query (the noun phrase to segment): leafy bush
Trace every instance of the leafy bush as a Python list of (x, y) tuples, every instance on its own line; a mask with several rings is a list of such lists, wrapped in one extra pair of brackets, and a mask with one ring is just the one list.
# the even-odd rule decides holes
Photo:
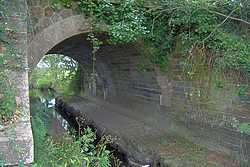
[[(87, 0), (76, 1), (80, 10), (91, 17), (94, 23), (93, 27), (96, 28), (99, 23), (105, 23), (107, 27), (107, 31), (113, 43), (125, 43), (137, 41), (138, 39), (142, 38), (151, 42), (151, 46), (159, 51), (152, 53), (152, 62), (160, 65), (160, 67), (166, 66), (169, 55), (176, 54), (180, 54), (187, 59), (190, 53), (195, 46), (204, 47), (203, 52), (208, 52), (212, 55), (203, 54), (209, 59), (207, 62), (210, 67), (215, 64), (217, 68), (249, 71), (249, 52), (250, 44), (249, 40), (245, 39), (244, 34), (248, 23), (247, 21), (250, 15), (250, 3), (247, 1), (235, 1), (229, 0), (221, 1), (207, 0), (209, 1), (195, 0), (188, 1), (184, 0), (150, 0), (146, 1), (140, 0), (127, 0), (114, 2), (110, 0), (99, 0), (95, 1)], [(60, 0), (62, 4), (65, 4), (65, 0)], [(69, 1), (73, 2), (72, 0), (67, 0), (67, 4)], [(181, 48), (176, 46), (181, 44)]]
[(110, 166), (109, 156), (110, 152), (106, 149), (106, 145), (108, 141), (108, 138), (104, 137), (102, 139), (96, 146), (94, 144), (96, 137), (95, 133), (89, 128), (86, 128), (83, 135), (79, 137), (75, 137), (69, 134), (69, 133), (64, 135), (60, 142), (56, 142), (51, 138), (46, 136), (47, 134), (47, 130), (45, 124), (42, 120), (39, 114), (32, 118), (33, 132), (35, 144), (35, 164), (31, 167), (48, 167), (46, 166), (57, 167), (61, 166), (70, 167), (77, 167), (81, 166), (85, 163), (86, 166), (89, 167), (95, 166), (106, 167)]
[(212, 49), (216, 52), (218, 56), (215, 61), (217, 67), (224, 69), (240, 70), (243, 71), (250, 72), (250, 46), (249, 41), (243, 39), (237, 36), (228, 33), (224, 33), (220, 32), (216, 37), (217, 44)]
[(62, 56), (63, 55), (46, 55), (41, 61), (38, 65), (38, 67), (33, 71), (31, 76), (30, 79), (31, 85), (34, 87), (40, 88), (44, 87), (49, 88), (49, 87), (54, 89), (58, 91), (58, 92), (67, 91), (70, 83), (72, 79), (73, 79), (77, 69), (77, 65), (75, 61), (70, 58)]
[[(228, 69), (249, 71), (249, 54), (250, 42), (242, 35), (246, 28), (242, 25), (246, 23), (242, 23), (248, 18), (250, 14), (249, 10), (250, 4), (245, 1), (244, 2), (227, 0), (228, 1), (204, 1), (194, 0), (190, 1), (180, 0), (172, 0), (168, 1), (162, 0), (156, 5), (155, 11), (150, 13), (149, 26), (151, 26), (151, 31), (149, 39), (161, 53), (157, 56), (163, 57), (167, 55), (166, 53), (175, 54), (175, 49), (187, 59), (188, 59), (190, 53), (194, 47), (204, 47), (204, 55), (208, 58), (212, 58), (212, 61), (206, 61), (210, 63), (216, 61), (216, 67), (224, 69)], [(181, 48), (176, 48), (178, 40), (178, 36), (180, 36), (181, 44)], [(213, 54), (208, 56), (205, 52), (209, 52)], [(240, 21), (234, 21), (238, 18), (243, 19)], [(234, 27), (238, 27), (236, 32)]]
[[(138, 2), (131, 0), (124, 0), (117, 3), (113, 3), (109, 0), (101, 0), (93, 1), (83, 0), (79, 0), (78, 4), (80, 11), (91, 16), (95, 24), (99, 22), (106, 23), (107, 27), (107, 31), (110, 37), (110, 41), (113, 43), (124, 43), (133, 42), (147, 33), (148, 33), (147, 27), (145, 25), (145, 19), (143, 9), (139, 7)], [(95, 26), (94, 24), (94, 28), (96, 28)]]
[[(122, 42), (128, 42), (135, 41), (141, 37), (149, 40), (158, 51), (152, 54), (154, 63), (158, 64), (162, 67), (164, 65), (169, 54), (175, 53), (177, 39), (180, 35), (181, 43), (181, 48), (177, 48), (182, 55), (188, 55), (193, 46), (200, 44), (206, 46), (207, 50), (213, 53), (213, 62), (216, 62), (216, 67), (225, 69), (242, 70), (249, 71), (249, 41), (239, 34), (244, 30), (244, 26), (239, 26), (239, 22), (243, 22), (248, 19), (250, 4), (244, 1), (243, 2), (230, 0), (217, 2), (215, 1), (204, 1), (194, 0), (190, 1), (182, 0), (169, 0), (171, 1), (159, 0), (151, 3), (153, 7), (147, 7), (147, 4), (139, 1), (128, 0), (119, 2), (114, 5), (108, 0), (103, 1), (99, 3), (92, 1), (81, 0), (79, 3), (79, 7), (85, 12), (90, 13), (98, 20), (104, 21), (108, 27), (108, 32), (111, 38), (115, 43)], [(237, 27), (238, 33), (236, 36), (235, 28), (229, 28), (232, 27)], [(236, 22), (235, 19), (240, 18)]]

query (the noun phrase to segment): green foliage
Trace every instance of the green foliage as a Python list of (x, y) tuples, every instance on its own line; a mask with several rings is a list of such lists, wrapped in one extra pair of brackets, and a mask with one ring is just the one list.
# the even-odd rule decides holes
[(222, 80), (216, 80), (215, 82), (215, 86), (218, 88), (224, 88), (225, 84), (226, 83)]
[(106, 23), (107, 27), (107, 31), (110, 37), (110, 41), (113, 43), (124, 43), (133, 42), (144, 35), (148, 32), (146, 27), (144, 23), (145, 20), (144, 15), (143, 8), (140, 8), (140, 5), (133, 0), (124, 0), (119, 3), (114, 3), (110, 0), (99, 0), (95, 1), (89, 0), (79, 0), (78, 4), (81, 11), (91, 16), (95, 23), (99, 22)]
[(63, 8), (63, 7), (70, 8), (72, 5), (72, 0), (53, 0), (52, 3), (52, 7), (57, 10), (59, 10)]
[[(190, 53), (194, 47), (202, 48), (203, 55), (207, 60), (203, 64), (226, 70), (238, 70), (249, 71), (249, 47), (249, 42), (243, 34), (246, 29), (245, 23), (250, 14), (250, 6), (249, 1), (235, 1), (227, 0), (223, 1), (205, 0), (193, 0), (189, 1), (183, 0), (158, 0), (154, 1), (130, 0), (125, 0), (113, 2), (110, 0), (78, 0), (76, 2), (80, 11), (83, 12), (91, 17), (95, 28), (99, 27), (97, 23), (105, 23), (107, 27), (107, 31), (110, 37), (110, 41), (114, 43), (123, 43), (134, 42), (141, 38), (148, 40), (157, 51), (152, 54), (151, 61), (163, 68), (167, 65), (167, 60), (171, 54), (179, 54), (188, 59)], [(70, 0), (60, 0), (62, 4), (67, 4), (71, 2)]]
[(216, 57), (215, 61), (215, 65), (220, 68), (222, 69), (237, 70), (243, 71), (250, 72), (250, 42), (247, 40), (234, 35), (228, 33), (224, 33), (220, 32), (221, 33), (218, 33), (215, 40), (216, 44), (215, 43), (213, 48), (212, 46), (214, 52), (217, 52), (218, 57)]
[(77, 69), (77, 65), (75, 61), (73, 59), (59, 55), (47, 55), (41, 61), (36, 69), (32, 72), (32, 76), (30, 77), (31, 85), (38, 88), (45, 87), (49, 87), (61, 92), (69, 90), (69, 85), (72, 79), (73, 79)]
[(148, 32), (147, 28), (144, 23), (145, 19), (144, 15), (143, 10), (139, 8), (136, 4), (134, 0), (123, 0), (119, 5), (119, 7), (117, 7), (112, 15), (111, 19), (109, 23), (110, 25), (108, 28), (108, 32), (111, 37), (111, 41), (115, 43), (119, 43), (124, 42), (126, 43), (135, 41), (140, 37), (148, 33)]
[[(145, 19), (144, 14), (144, 10), (141, 6), (141, 4), (133, 0), (123, 0), (118, 3), (114, 3), (110, 0), (96, 0), (98, 1), (90, 0), (79, 0), (75, 3), (77, 3), (79, 11), (83, 12), (91, 17), (93, 23), (96, 23), (92, 26), (97, 30), (99, 29), (98, 23), (105, 23), (107, 27), (107, 31), (110, 37), (110, 42), (115, 43), (124, 43), (133, 42), (144, 35), (148, 32), (147, 28), (144, 23)], [(58, 0), (54, 2), (56, 6), (71, 6), (66, 4), (70, 4), (73, 2), (70, 0)], [(61, 3), (57, 2), (60, 1)]]
[[(93, 166), (108, 167), (109, 165), (109, 151), (106, 150), (106, 146), (99, 143), (97, 146), (94, 146), (94, 142), (96, 138), (95, 134), (94, 134), (90, 128), (86, 128), (88, 129), (85, 129), (84, 134), (76, 140), (70, 136), (66, 135), (63, 140), (62, 142), (58, 143), (53, 142), (52, 140), (48, 140), (48, 149), (49, 151), (48, 156), (53, 158), (53, 162), (48, 162), (49, 167), (50, 166), (57, 166), (55, 165), (64, 166), (71, 166), (76, 167), (80, 166), (84, 163), (86, 163), (86, 166)], [(100, 147), (102, 148), (101, 152), (97, 152), (99, 146)]]
[[(249, 16), (249, 3), (245, 2), (240, 5), (240, 1), (214, 1), (210, 0), (206, 1), (194, 0), (190, 1), (182, 0), (169, 0), (171, 1), (160, 0), (153, 11), (150, 11), (148, 18), (150, 18), (148, 23), (151, 28), (151, 32), (149, 35), (149, 39), (159, 51), (158, 57), (165, 57), (171, 54), (176, 54), (176, 48), (178, 53), (185, 57), (185, 59), (189, 59), (190, 53), (193, 54), (192, 49), (196, 47), (203, 49), (203, 55), (207, 60), (204, 64), (210, 65), (215, 62), (216, 67), (226, 70), (228, 69), (249, 71), (249, 53), (250, 43), (243, 35), (239, 35), (243, 30), (237, 29), (238, 31), (237, 35), (234, 35), (235, 29), (229, 29), (232, 25), (240, 27), (245, 27), (238, 24), (241, 22), (235, 22), (230, 19), (226, 19), (229, 23), (224, 25), (223, 19), (234, 9), (233, 17), (240, 18), (247, 20), (247, 16)], [(176, 47), (179, 40), (181, 40), (181, 48)], [(223, 17), (217, 12), (221, 12), (226, 15)], [(196, 63), (195, 61), (191, 63)]]
[(233, 128), (234, 128), (240, 132), (243, 133), (250, 134), (250, 123), (248, 122), (240, 122), (239, 120), (235, 119), (234, 120), (232, 123)]
[(239, 127), (238, 127), (241, 132), (246, 132), (244, 133), (250, 134), (250, 123), (243, 123), (239, 124)]
[(40, 100), (39, 97), (47, 98), (51, 95), (46, 96), (37, 93), (37, 94), (31, 97), (32, 107), (32, 127), (34, 139), (34, 146), (35, 156), (35, 164), (31, 167), (45, 167), (49, 166), (54, 167), (77, 167), (81, 166), (85, 163), (86, 167), (91, 167), (95, 166), (106, 167), (110, 166), (109, 157), (110, 152), (106, 148), (106, 146), (110, 141), (108, 137), (103, 137), (96, 145), (96, 136), (94, 132), (89, 128), (84, 129), (80, 136), (75, 136), (76, 132), (69, 132), (63, 135), (60, 139), (55, 141), (51, 136), (48, 136), (48, 132), (50, 127), (46, 124), (48, 120), (47, 121), (48, 112), (56, 112), (54, 111), (49, 111)]
[[(81, 166), (85, 163), (86, 166), (89, 167), (95, 166), (106, 167), (110, 166), (109, 157), (110, 152), (106, 148), (106, 143), (100, 141), (96, 147), (93, 142), (97, 139), (94, 133), (90, 128), (86, 128), (83, 135), (79, 138), (73, 137), (69, 134), (66, 134), (60, 142), (56, 142), (51, 138), (45, 138), (44, 127), (43, 125), (42, 133), (38, 131), (34, 134), (35, 138), (35, 144), (36, 158), (35, 160), (36, 164), (32, 167), (42, 167), (46, 166), (57, 167), (69, 167), (67, 166), (73, 167), (77, 167)], [(41, 128), (41, 120), (35, 118), (33, 126), (39, 125)], [(35, 129), (40, 127), (34, 127)], [(100, 149), (102, 151), (96, 151)]]
[(14, 114), (16, 106), (15, 100), (14, 100), (15, 98), (10, 86), (8, 80), (6, 80), (7, 76), (3, 74), (1, 74), (3, 72), (0, 72), (1, 75), (1, 76), (5, 76), (2, 80), (0, 80), (0, 112), (0, 124), (4, 123), (8, 123), (10, 121)]
[(238, 85), (238, 89), (237, 94), (241, 97), (245, 96), (247, 91), (247, 86), (239, 85)]
[(45, 124), (42, 120), (41, 117), (41, 113), (37, 113), (33, 118), (32, 116), (32, 128), (34, 139), (34, 151), (35, 151), (34, 155), (34, 159), (37, 164), (42, 164), (45, 162), (43, 161), (48, 161), (48, 159), (46, 151), (47, 151), (46, 148), (47, 147), (45, 142), (46, 138), (46, 134), (47, 132)]
[(87, 40), (89, 40), (93, 46), (92, 54), (96, 54), (97, 52), (100, 48), (100, 46), (104, 43), (98, 39), (93, 32), (90, 32), (88, 35), (88, 36)]
[(0, 79), (1, 77), (0, 86), (0, 124), (5, 124), (5, 125), (13, 121), (16, 118), (13, 118), (16, 107), (15, 98), (14, 94), (11, 87), (8, 75), (9, 71), (15, 69), (21, 70), (25, 68), (23, 57), (23, 55), (20, 49), (16, 47), (17, 32), (9, 23), (8, 17), (9, 11), (6, 10), (5, 3), (7, 1), (1, 0), (0, 1)]

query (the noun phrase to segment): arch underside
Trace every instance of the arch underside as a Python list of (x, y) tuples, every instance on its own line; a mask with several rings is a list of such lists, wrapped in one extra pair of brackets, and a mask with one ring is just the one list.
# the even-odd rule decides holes
[[(99, 89), (99, 94), (102, 95), (104, 80), (108, 83), (109, 96), (119, 96), (138, 97), (148, 99), (159, 103), (159, 96), (160, 92), (159, 87), (154, 77), (154, 72), (148, 72), (143, 74), (139, 72), (137, 67), (139, 58), (139, 53), (134, 44), (118, 45), (103, 44), (97, 54), (96, 67), (98, 78), (97, 86)], [(88, 21), (83, 19), (81, 15), (72, 16), (50, 26), (45, 29), (34, 37), (29, 46), (29, 61), (30, 72), (35, 67), (45, 54), (61, 54), (72, 58), (91, 71), (92, 65), (92, 47), (90, 43), (87, 39), (87, 35), (90, 29)], [(99, 34), (99, 38), (105, 42), (106, 36), (103, 32), (103, 34)]]

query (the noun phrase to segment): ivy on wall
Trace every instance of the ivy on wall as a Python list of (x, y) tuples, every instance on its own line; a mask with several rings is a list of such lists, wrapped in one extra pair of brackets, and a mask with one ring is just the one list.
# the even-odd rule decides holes
[[(231, 69), (249, 72), (250, 44), (245, 33), (247, 25), (250, 25), (246, 20), (248, 19), (250, 14), (249, 11), (250, 6), (249, 1), (233, 1), (229, 0), (221, 1), (203, 1), (195, 0), (197, 1), (173, 0), (167, 1), (161, 0), (154, 11), (149, 13), (150, 18), (149, 21), (151, 28), (150, 39), (155, 47), (160, 48), (159, 57), (166, 57), (166, 52), (169, 55), (180, 56), (192, 64), (196, 62), (196, 56), (201, 56), (204, 58), (203, 65), (224, 70)], [(194, 50), (199, 50), (198, 54), (194, 54)], [(237, 27), (237, 32), (235, 32), (235, 27)]]
[[(114, 44), (123, 43), (134, 42), (139, 38), (145, 35), (149, 32), (146, 27), (144, 13), (144, 9), (140, 7), (142, 4), (132, 0), (123, 0), (118, 3), (114, 3), (109, 0), (100, 0), (96, 1), (88, 0), (79, 0), (75, 1), (71, 0), (54, 0), (54, 6), (57, 6), (58, 8), (65, 7), (70, 7), (74, 5), (72, 4), (77, 4), (77, 10), (84, 13), (91, 17), (93, 23), (97, 24), (98, 23), (105, 23), (107, 27), (107, 32), (110, 37), (110, 42)], [(99, 31), (98, 27), (94, 25), (95, 31)]]
[[(225, 70), (229, 69), (250, 72), (250, 42), (245, 33), (250, 24), (247, 20), (250, 15), (250, 2), (247, 0), (240, 0), (234, 1), (228, 0), (222, 1), (206, 0), (208, 1), (196, 0), (189, 1), (183, 0), (158, 0), (154, 1), (132, 0), (122, 0), (118, 1), (104, 0), (55, 0), (56, 6), (72, 7), (74, 3), (78, 5), (78, 10), (90, 16), (97, 23), (105, 23), (107, 26), (107, 32), (110, 36), (110, 40), (114, 43), (123, 43), (134, 42), (142, 38), (146, 41), (148, 47), (152, 47), (155, 49), (152, 53), (151, 61), (163, 67), (167, 65), (167, 60), (173, 55), (181, 55), (185, 60), (195, 59), (195, 55), (189, 56), (193, 49), (200, 49), (199, 54), (204, 57), (204, 65)], [(187, 63), (193, 63), (196, 61), (187, 61)]]
[(17, 37), (18, 39), (17, 31), (13, 28), (9, 26), (9, 20), (10, 22), (8, 15), (9, 11), (7, 11), (6, 6), (6, 1), (2, 0), (0, 0), (0, 53), (0, 79), (1, 77), (0, 86), (0, 124), (6, 125), (17, 120), (21, 113), (17, 113), (16, 108), (16, 102), (14, 93), (12, 89), (8, 75), (11, 70), (19, 70), (24, 68), (23, 55), (20, 49), (16, 47)]
[(7, 50), (6, 46), (8, 46), (8, 41), (9, 41), (6, 30), (7, 28), (7, 22), (5, 22), (3, 8), (4, 10), (4, 5), (2, 0), (0, 2), (0, 11), (2, 11), (0, 17), (1, 15), (0, 22), (1, 20), (0, 29), (0, 77), (2, 78), (0, 82), (0, 111), (1, 109), (0, 116), (0, 124), (5, 123), (7, 123), (10, 118), (12, 118), (14, 111), (15, 104), (13, 101), (14, 96), (10, 87), (10, 84), (7, 78), (6, 62), (8, 59), (6, 54)]

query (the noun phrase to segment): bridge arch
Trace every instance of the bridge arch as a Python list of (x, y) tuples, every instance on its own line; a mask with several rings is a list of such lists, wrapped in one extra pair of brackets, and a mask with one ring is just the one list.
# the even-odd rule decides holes
[[(113, 96), (117, 94), (136, 98), (140, 97), (156, 101), (158, 102), (160, 93), (156, 78), (154, 76), (154, 72), (152, 71), (144, 75), (138, 70), (137, 66), (139, 62), (139, 51), (135, 44), (112, 45), (105, 43), (107, 44), (102, 45), (97, 54), (96, 69), (99, 77), (97, 85), (101, 90), (104, 83), (103, 78), (109, 83), (109, 94)], [(63, 19), (60, 19), (56, 22), (50, 22), (51, 24), (42, 26), (40, 21), (32, 27), (36, 31), (30, 32), (28, 47), (28, 65), (31, 72), (42, 58), (46, 54), (60, 54), (71, 57), (81, 64), (88, 66), (92, 65), (91, 58), (91, 44), (87, 39), (87, 35), (91, 28), (90, 25), (90, 20), (83, 15), (71, 15)], [(106, 36), (103, 32), (100, 36), (101, 39), (105, 40)], [(100, 25), (101, 29), (105, 29), (105, 25)], [(44, 18), (39, 19), (44, 21)], [(64, 10), (70, 10), (69, 8)]]
[(89, 32), (90, 28), (89, 23), (89, 21), (85, 19), (82, 15), (76, 15), (57, 22), (44, 29), (40, 32), (35, 35), (29, 43), (28, 50), (28, 60), (29, 68), (32, 70), (38, 63), (44, 55), (48, 53), (51, 49), (61, 42), (73, 36)]

